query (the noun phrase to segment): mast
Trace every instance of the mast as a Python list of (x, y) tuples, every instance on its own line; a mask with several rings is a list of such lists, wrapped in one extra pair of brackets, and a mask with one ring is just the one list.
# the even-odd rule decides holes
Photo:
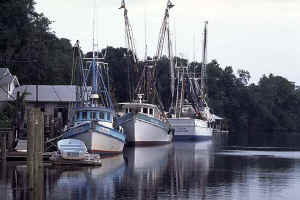
[(202, 58), (201, 75), (200, 79), (201, 83), (201, 94), (203, 98), (205, 97), (206, 89), (206, 78), (207, 80), (206, 73), (207, 57), (207, 27), (208, 21), (205, 21), (204, 24), (203, 40), (202, 53)]
[(108, 64), (104, 62), (104, 58), (97, 53), (95, 49), (95, 9), (96, 3), (94, 3), (93, 25), (92, 44), (92, 52), (88, 53), (84, 58), (82, 52), (79, 45), (79, 41), (77, 41), (73, 49), (74, 51), (73, 56), (74, 68), (72, 73), (73, 75), (72, 82), (75, 82), (78, 87), (76, 89), (76, 93), (77, 107), (94, 107), (103, 106), (110, 109), (113, 109), (113, 105), (110, 97), (109, 92), (105, 83), (104, 75), (109, 75), (104, 71), (108, 69)]
[(133, 34), (132, 27), (129, 20), (128, 15), (128, 10), (125, 3), (125, 0), (122, 0), (121, 5), (119, 9), (123, 9), (125, 11), (123, 12), (125, 27), (125, 42), (127, 46), (127, 53), (128, 55), (132, 55), (133, 61), (133, 69), (135, 69), (136, 70), (132, 70), (130, 66), (130, 62), (128, 56), (127, 58), (128, 72), (127, 76), (128, 80), (128, 85), (129, 99), (131, 102), (134, 98), (134, 93), (133, 88), (132, 90), (135, 81), (133, 80), (132, 79), (133, 75), (132, 75), (134, 71), (137, 71), (137, 68), (138, 58), (135, 43), (134, 37)]
[(134, 62), (135, 63), (137, 63), (138, 58), (135, 44), (135, 40), (134, 39), (132, 27), (129, 20), (128, 15), (128, 10), (125, 3), (125, 0), (122, 0), (121, 5), (119, 9), (123, 9), (124, 10), (123, 15), (124, 13), (125, 30), (125, 38), (127, 45), (128, 50), (130, 50), (133, 56)]
[(161, 28), (160, 29), (158, 44), (155, 58), (157, 61), (161, 59), (162, 53), (164, 46), (165, 39), (167, 36), (167, 42), (168, 56), (170, 63), (170, 80), (171, 100), (171, 105), (170, 109), (173, 109), (174, 107), (174, 103), (175, 83), (175, 69), (173, 57), (173, 49), (171, 40), (171, 36), (169, 24), (169, 10), (175, 6), (170, 0), (168, 0)]

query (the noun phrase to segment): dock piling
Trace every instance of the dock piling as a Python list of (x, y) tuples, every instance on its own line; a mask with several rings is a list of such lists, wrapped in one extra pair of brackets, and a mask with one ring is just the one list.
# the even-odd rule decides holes
[(44, 151), (44, 116), (42, 112), (41, 112), (39, 108), (34, 108), (28, 112), (28, 131), (27, 135), (28, 139), (27, 150), (27, 163), (29, 179), (28, 182), (28, 186), (30, 190), (39, 190), (39, 184), (40, 174), (42, 170), (43, 172), (42, 162), (42, 158), (43, 160), (42, 154)]

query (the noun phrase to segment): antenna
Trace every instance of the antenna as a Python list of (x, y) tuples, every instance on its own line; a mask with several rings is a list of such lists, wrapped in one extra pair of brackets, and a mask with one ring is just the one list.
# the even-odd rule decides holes
[(96, 7), (96, 0), (94, 0), (93, 13), (93, 17), (92, 24), (93, 28), (92, 26), (93, 36), (92, 43), (94, 44), (92, 44), (93, 58), (95, 55), (95, 21)]
[(194, 31), (193, 38), (193, 61), (195, 62), (196, 61), (195, 48), (195, 33)]
[(145, 0), (144, 9), (144, 27), (145, 31), (144, 29), (145, 33), (145, 37), (144, 35), (145, 39), (144, 37), (145, 41), (144, 41), (145, 43), (145, 57), (144, 59), (146, 62), (147, 58), (147, 17), (146, 12), (147, 4), (147, 0)]

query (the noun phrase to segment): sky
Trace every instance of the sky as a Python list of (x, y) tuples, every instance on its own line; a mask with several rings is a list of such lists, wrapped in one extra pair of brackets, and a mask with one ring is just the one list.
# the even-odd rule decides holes
[[(251, 75), (250, 83), (257, 83), (263, 74), (271, 74), (282, 76), (300, 86), (300, 0), (171, 0), (175, 5), (170, 12), (170, 25), (174, 46), (174, 53), (191, 61), (201, 61), (201, 45), (203, 38), (204, 21), (208, 21), (208, 61), (217, 60), (221, 67), (232, 66), (234, 70), (243, 69), (249, 71)], [(59, 38), (69, 38), (73, 45), (78, 39), (84, 52), (92, 50), (93, 26), (93, 15), (95, 9), (95, 37), (99, 50), (107, 46), (120, 47), (126, 47), (125, 40), (123, 11), (118, 9), (121, 4), (121, 0), (36, 0), (36, 10), (43, 13), (53, 22), (51, 28)], [(148, 48), (148, 55), (153, 56), (157, 46), (159, 32), (167, 0), (125, 0), (127, 5), (129, 19), (132, 26), (139, 59), (143, 59), (145, 52), (145, 37)]]

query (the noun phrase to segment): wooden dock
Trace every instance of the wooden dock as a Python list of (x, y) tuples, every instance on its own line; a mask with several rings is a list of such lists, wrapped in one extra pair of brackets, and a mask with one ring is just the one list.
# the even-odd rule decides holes
[[(27, 152), (19, 152), (16, 151), (12, 152), (6, 152), (6, 160), (9, 161), (26, 161), (27, 159)], [(47, 153), (43, 153), (42, 156), (44, 161), (48, 161), (50, 156), (51, 156), (51, 153), (49, 152)]]

